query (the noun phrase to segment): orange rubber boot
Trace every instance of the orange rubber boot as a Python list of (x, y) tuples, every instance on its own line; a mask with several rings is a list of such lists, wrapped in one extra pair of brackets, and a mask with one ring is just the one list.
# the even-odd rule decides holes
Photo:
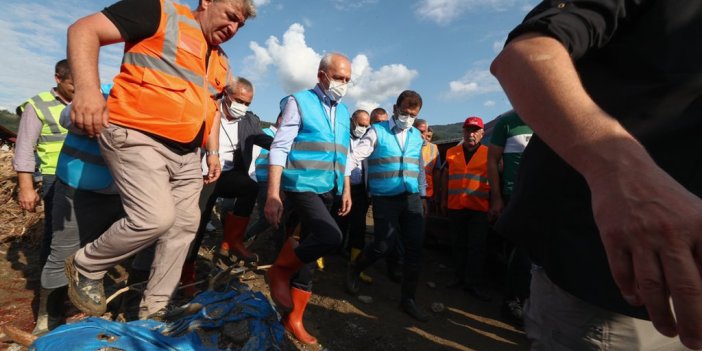
[(290, 289), (290, 280), (299, 270), (304, 264), (297, 256), (294, 250), (298, 244), (296, 240), (289, 238), (285, 243), (272, 267), (267, 272), (265, 278), (270, 290), (271, 297), (278, 308), (284, 312), (290, 312), (293, 308), (293, 304)]
[(235, 215), (231, 213), (227, 213), (224, 220), (223, 227), (223, 239), (221, 247), (225, 251), (233, 250), (235, 255), (247, 262), (258, 262), (258, 256), (248, 251), (243, 242), (245, 233), (250, 217), (243, 217)]
[(297, 340), (308, 345), (313, 345), (317, 343), (317, 339), (309, 334), (304, 327), (303, 322), (303, 316), (308, 302), (312, 294), (310, 291), (307, 291), (293, 287), (290, 292), (294, 306), (292, 311), (287, 316), (283, 318), (283, 324), (286, 330), (293, 334)]

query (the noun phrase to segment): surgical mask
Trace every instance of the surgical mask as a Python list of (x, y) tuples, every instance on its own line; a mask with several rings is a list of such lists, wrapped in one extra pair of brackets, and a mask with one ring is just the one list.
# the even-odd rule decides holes
[(229, 113), (231, 117), (238, 118), (243, 117), (247, 111), (248, 107), (245, 104), (236, 102), (237, 101), (232, 101), (229, 106)]
[(352, 132), (353, 136), (357, 138), (361, 138), (366, 132), (368, 128), (369, 127), (359, 126), (355, 126), (355, 127)]
[(397, 115), (395, 118), (395, 122), (398, 127), (399, 128), (403, 130), (410, 128), (414, 123), (417, 117), (413, 117), (409, 115)]
[(334, 80), (330, 80), (330, 86), (328, 90), (327, 88), (326, 95), (332, 100), (338, 102), (344, 97), (347, 91), (347, 84), (339, 81)]

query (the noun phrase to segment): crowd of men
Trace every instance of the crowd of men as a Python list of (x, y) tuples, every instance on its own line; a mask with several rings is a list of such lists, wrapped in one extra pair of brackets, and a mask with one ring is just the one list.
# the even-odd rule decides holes
[[(21, 117), (14, 163), (19, 182), (18, 202), (30, 212), (43, 200), (46, 221), (40, 259), (43, 266), (35, 335), (45, 333), (62, 323), (66, 298), (82, 311), (95, 316), (107, 311), (102, 279), (109, 268), (134, 255), (129, 280), (147, 282), (134, 318), (163, 320), (179, 283), (187, 297), (195, 294), (195, 261), (217, 198), (237, 199), (223, 216), (223, 236), (214, 253), (215, 265), (224, 269), (242, 260), (248, 265), (258, 264), (259, 256), (244, 245), (244, 238), (274, 226), (279, 254), (264, 276), (285, 328), (303, 344), (317, 343), (302, 324), (319, 259), (345, 246), (350, 258), (344, 284), (349, 294), (358, 294), (373, 279), (363, 271), (384, 257), (391, 277), (400, 283), (400, 307), (409, 317), (426, 323), (431, 317), (416, 300), (427, 213), (432, 208), (446, 214), (452, 236), (453, 287), (459, 287), (478, 300), (491, 301), (482, 278), (490, 226), (507, 238), (509, 256), (503, 312), (522, 320), (534, 350), (702, 349), (702, 288), (700, 250), (702, 243), (702, 160), (699, 155), (702, 126), (702, 8), (696, 0), (603, 1), (599, 7), (586, 0), (541, 2), (512, 33), (491, 68), (516, 109), (500, 116), (487, 142), (483, 119), (473, 116), (464, 119), (462, 142), (448, 149), (443, 163), (426, 119), (420, 119), (423, 97), (413, 89), (400, 92), (391, 110), (351, 111), (342, 101), (352, 74), (351, 61), (341, 53), (327, 53), (318, 64), (317, 85), (282, 98), (276, 125), (263, 130), (258, 116), (248, 110), (256, 92), (251, 81), (233, 75), (221, 44), (232, 38), (257, 9), (251, 0), (201, 0), (195, 11), (171, 0), (123, 0), (75, 22), (68, 30), (68, 58), (55, 64), (56, 87), (27, 100), (17, 109)], [(99, 85), (97, 61), (100, 46), (127, 42), (120, 71), (109, 88)], [(372, 240), (366, 241), (366, 214), (372, 202), (374, 227)], [(34, 190), (35, 157), (42, 176), (41, 196)], [(259, 223), (248, 223), (258, 202)], [(286, 226), (300, 226), (295, 235), (287, 235)]]

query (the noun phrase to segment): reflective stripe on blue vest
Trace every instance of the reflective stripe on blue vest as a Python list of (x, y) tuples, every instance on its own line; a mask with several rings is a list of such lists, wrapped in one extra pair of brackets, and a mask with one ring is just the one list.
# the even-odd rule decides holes
[(391, 196), (406, 193), (419, 193), (418, 181), (419, 173), (419, 163), (423, 141), (419, 131), (413, 127), (408, 130), (405, 140), (404, 151), (400, 147), (398, 139), (390, 129), (389, 121), (374, 124), (377, 138), (373, 153), (368, 157), (368, 184), (370, 195), (381, 196)]
[(97, 139), (69, 132), (66, 137), (63, 146), (59, 155), (56, 172), (56, 176), (65, 183), (76, 189), (87, 190), (93, 191), (106, 189), (112, 185), (113, 181), (112, 177), (101, 155)]
[[(255, 162), (255, 172), (257, 180), (260, 183), (268, 181), (268, 165), (269, 165), (268, 161), (269, 151), (265, 149), (261, 148), (260, 153)], [(267, 135), (273, 137), (275, 136), (275, 132), (269, 128), (267, 128), (262, 131)]]
[(336, 187), (338, 195), (342, 193), (343, 189), (345, 167), (350, 140), (350, 114), (345, 105), (340, 103), (336, 105), (335, 124), (333, 129), (322, 102), (313, 90), (306, 90), (292, 95), (296, 100), (301, 119), (301, 126), (289, 152), (286, 167), (283, 171), (281, 183), (282, 187), (285, 191), (300, 192), (313, 192), (319, 194), (331, 191)]

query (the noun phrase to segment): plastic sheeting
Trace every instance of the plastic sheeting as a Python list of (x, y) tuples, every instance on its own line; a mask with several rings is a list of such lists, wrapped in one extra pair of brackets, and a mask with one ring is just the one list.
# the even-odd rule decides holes
[(31, 351), (78, 350), (128, 350), (141, 351), (164, 350), (240, 350), (244, 351), (263, 350), (284, 350), (285, 339), (283, 326), (279, 323), (277, 315), (266, 298), (259, 292), (253, 292), (243, 286), (238, 286), (238, 290), (228, 290), (224, 292), (207, 291), (197, 296), (191, 301), (191, 305), (199, 304), (203, 307), (195, 313), (183, 316), (169, 323), (163, 323), (149, 320), (120, 323), (97, 318), (91, 318), (72, 324), (61, 326), (35, 341), (30, 348)]

